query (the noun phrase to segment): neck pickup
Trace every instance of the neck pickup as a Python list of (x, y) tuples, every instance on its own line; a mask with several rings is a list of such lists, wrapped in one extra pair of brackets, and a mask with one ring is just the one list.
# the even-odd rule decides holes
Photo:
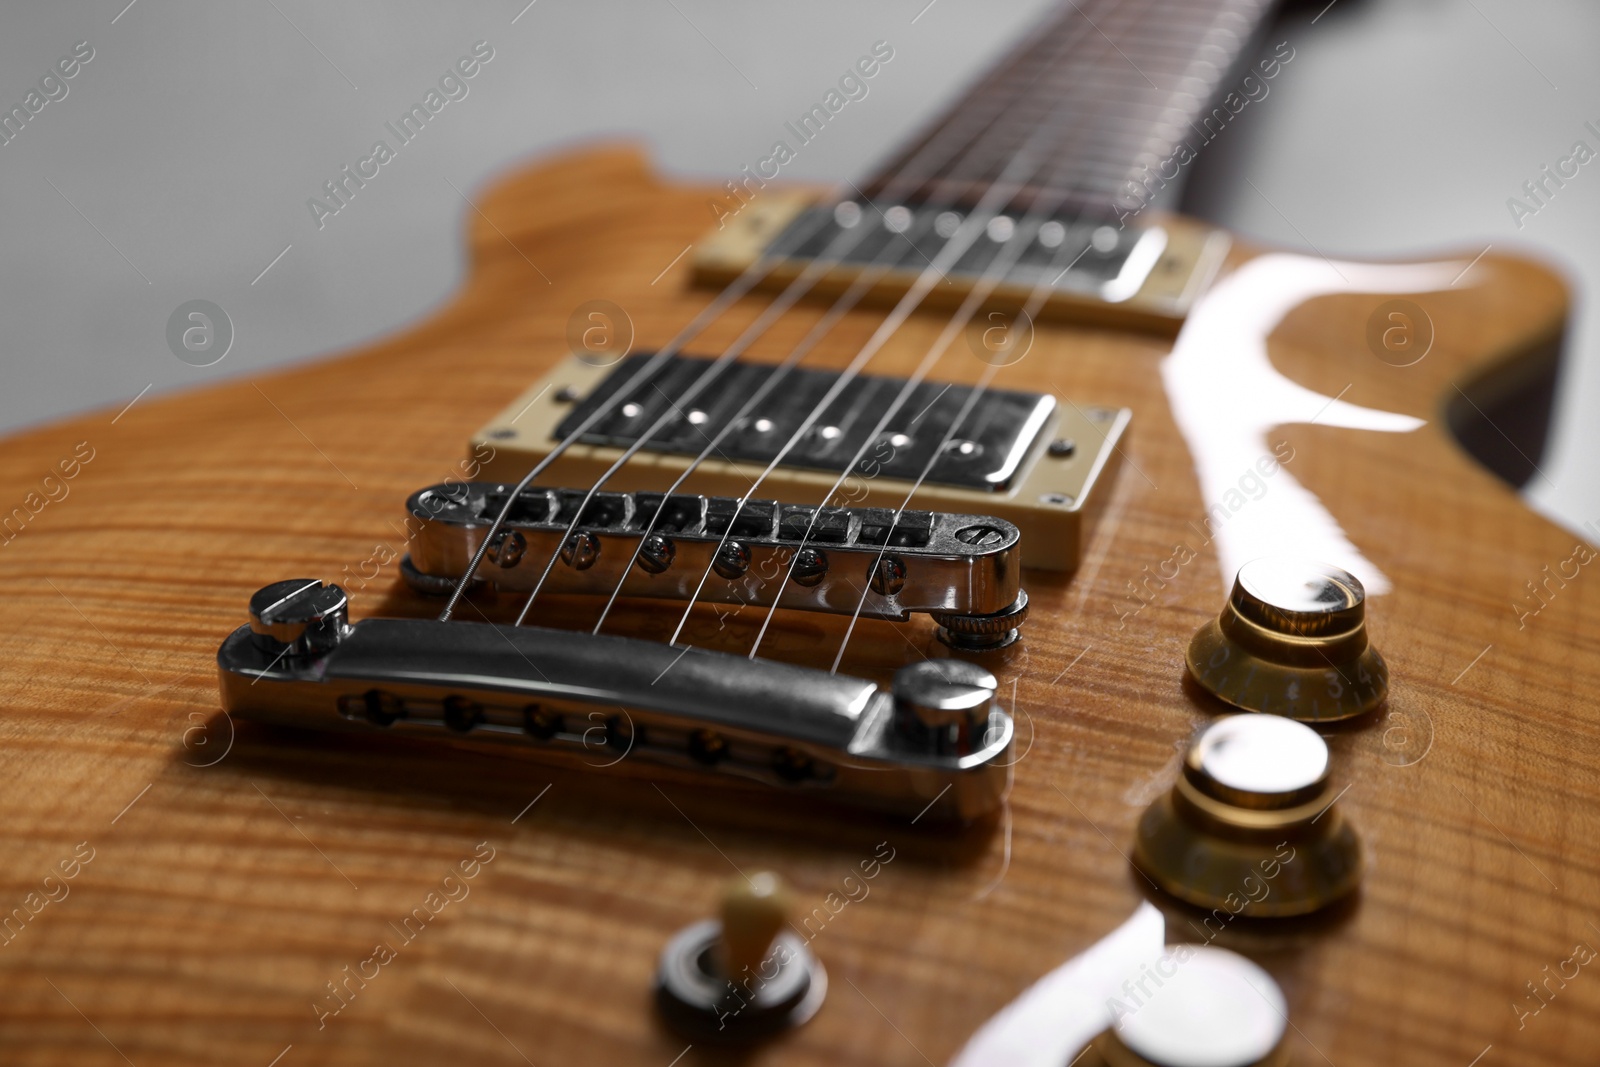
[[(931, 307), (952, 307), (966, 298), (980, 281), (990, 290), (985, 306), (1015, 312), (1042, 291), (1041, 318), (1094, 321), (1162, 333), (1175, 333), (1194, 302), (1218, 271), (1231, 243), (1227, 233), (1187, 218), (1165, 215), (1088, 215), (1069, 210), (1056, 218), (1027, 220), (1017, 212), (994, 216), (977, 239), (924, 300)], [(966, 214), (954, 208), (871, 202), (819, 202), (792, 192), (764, 190), (697, 245), (693, 263), (695, 283), (710, 287), (727, 285), (765, 256), (771, 260), (758, 286), (769, 291), (785, 288), (810, 266), (825, 265), (806, 296), (831, 302), (866, 273), (873, 277), (862, 301), (880, 306), (900, 300), (963, 222)], [(990, 266), (1007, 244), (1006, 265), (994, 278)], [(847, 251), (823, 255), (830, 243)]]

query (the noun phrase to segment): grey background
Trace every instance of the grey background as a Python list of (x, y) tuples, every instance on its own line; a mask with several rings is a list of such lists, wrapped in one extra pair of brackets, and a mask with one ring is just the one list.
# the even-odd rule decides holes
[[(1023, 33), (1051, 1), (810, 0), (792, 4), (667, 0), (481, 0), (475, 3), (149, 0), (43, 4), (8, 0), (0, 10), (0, 103), (9, 109), (80, 39), (96, 54), (0, 156), (0, 431), (97, 406), (120, 408), (149, 385), (152, 394), (244, 375), (402, 331), (446, 298), (463, 278), (461, 237), (468, 197), (536, 154), (603, 134), (641, 137), (666, 173), (722, 180), (764, 155), (786, 120), (808, 108), (874, 40), (890, 41), (896, 57), (784, 174), (814, 181), (854, 176)], [(1600, 335), (1585, 296), (1600, 290), (1600, 162), (1587, 167), (1519, 232), (1505, 201), (1581, 137), (1600, 147), (1582, 123), (1600, 119), (1600, 7), (1589, 0), (1339, 0), (1297, 6), (1273, 39), (1292, 42), (1296, 60), (1201, 158), (1189, 209), (1265, 241), (1353, 257), (1483, 248), (1535, 250), (1567, 270), (1580, 299), (1552, 449), (1527, 492), (1533, 504), (1572, 527), (1600, 518), (1600, 467), (1583, 461), (1600, 445)], [(464, 100), (452, 102), (320, 231), (305, 201), (356, 159), (478, 39), (495, 49)], [(237, 337), (225, 360), (201, 369), (174, 358), (164, 339), (169, 314), (189, 299), (213, 300), (230, 314)]]

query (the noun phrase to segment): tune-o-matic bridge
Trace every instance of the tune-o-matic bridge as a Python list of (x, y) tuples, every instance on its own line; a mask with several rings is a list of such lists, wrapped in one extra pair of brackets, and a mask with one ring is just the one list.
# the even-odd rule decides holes
[(1013, 719), (994, 702), (996, 679), (976, 664), (954, 659), (921, 660), (898, 671), (891, 686), (797, 666), (622, 637), (483, 623), (374, 618), (348, 624), (344, 590), (310, 578), (269, 584), (251, 598), (250, 621), (227, 637), (217, 652), (222, 705), (232, 715), (302, 728), (391, 731), (435, 738), (474, 739), (516, 745), (539, 757), (598, 769), (637, 759), (823, 794), (844, 801), (942, 820), (969, 820), (997, 809), (1009, 782)]
[[(914, 612), (934, 613), (944, 639), (966, 649), (994, 648), (1012, 642), (1027, 610), (1020, 584), (1019, 531), (1011, 523), (991, 517), (877, 508), (824, 508), (684, 494), (595, 492), (584, 507), (585, 491), (531, 487), (521, 492), (474, 576), (507, 591), (530, 591), (549, 569), (543, 588), (549, 592), (631, 596), (761, 605), (902, 620)], [(412, 495), (406, 504), (416, 532), (402, 573), (415, 590), (432, 594), (448, 593), (468, 566), (514, 487), (503, 483), (476, 483), (431, 486)]]

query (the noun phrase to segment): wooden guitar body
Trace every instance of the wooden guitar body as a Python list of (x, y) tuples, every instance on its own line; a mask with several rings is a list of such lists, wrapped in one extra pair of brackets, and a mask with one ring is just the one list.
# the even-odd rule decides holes
[[(471, 273), (460, 293), (417, 325), (345, 357), (80, 417), (9, 438), (0, 452), (0, 503), (28, 516), (0, 547), (0, 776), (7, 863), (0, 873), (0, 1044), (6, 1064), (402, 1064), (946, 1064), (981, 1024), (1038, 978), (1122, 924), (1149, 892), (1126, 858), (1139, 813), (1171, 783), (1183, 742), (1222, 707), (1184, 679), (1189, 636), (1221, 607), (1231, 577), (1203, 533), (1210, 500), (1168, 394), (1170, 337), (1041, 323), (1032, 347), (997, 383), (1135, 412), (1125, 461), (1077, 574), (1027, 573), (1033, 613), (1022, 638), (994, 667), (1020, 724), (1013, 787), (1002, 817), (958, 832), (833, 809), (801, 794), (705, 785), (690, 775), (629, 765), (589, 771), (375, 735), (311, 735), (231, 721), (219, 711), (215, 653), (257, 587), (284, 577), (317, 576), (346, 585), (355, 617), (437, 613), (397, 581), (405, 495), (463, 472), (464, 441), (565, 353), (567, 317), (585, 300), (608, 299), (628, 311), (642, 348), (662, 344), (709, 299), (673, 260), (706, 229), (708, 189), (659, 182), (632, 149), (597, 147), (541, 165), (491, 188), (468, 216)], [(1449, 426), (1475, 427), (1487, 453), (1538, 458), (1494, 401), (1550, 375), (1566, 312), (1564, 287), (1540, 266), (1490, 253), (1450, 284), (1410, 295), (1435, 326), (1422, 361), (1397, 368), (1368, 350), (1369, 319), (1390, 295), (1354, 288), (1301, 302), (1272, 327), (1266, 350), (1278, 374), (1331, 399), (1426, 420), (1413, 432), (1371, 432), (1311, 421), (1267, 429), (1282, 468), (1243, 486), (1239, 518), (1299, 484), (1393, 587), (1369, 602), (1369, 628), (1393, 675), (1386, 712), (1328, 735), (1344, 812), (1364, 839), (1368, 867), (1359, 901), (1333, 921), (1224, 935), (1275, 974), (1289, 998), (1294, 1063), (1423, 1067), (1591, 1062), (1600, 1043), (1600, 977), (1589, 974), (1600, 932), (1600, 585), (1581, 542), (1542, 519), (1464, 451)], [(759, 868), (788, 877), (832, 989), (807, 1026), (747, 1053), (686, 1046), (651, 1011), (656, 954), (676, 930), (707, 915), (725, 878)], [(880, 679), (911, 658), (945, 654), (924, 620), (859, 623), (841, 670)], [(761, 654), (826, 668), (846, 620), (785, 614)], [(702, 647), (747, 651), (761, 615), (699, 608), (685, 639)], [(920, 359), (948, 313), (930, 311), (896, 333), (871, 369), (901, 375)], [(810, 360), (842, 367), (883, 317), (867, 308), (849, 314)], [(752, 359), (780, 357), (823, 310), (802, 303), (755, 346)], [(607, 629), (665, 641), (669, 621), (644, 602), (626, 604)], [(766, 303), (750, 297), (687, 350), (718, 352)], [(556, 598), (532, 621), (570, 629), (592, 624), (598, 605)], [(958, 343), (932, 377), (971, 383), (986, 366)], [(1227, 270), (1244, 270), (1257, 253), (1235, 249)], [(1168, 940), (1189, 936), (1173, 909)], [(493, 619), (510, 606), (474, 600)]]

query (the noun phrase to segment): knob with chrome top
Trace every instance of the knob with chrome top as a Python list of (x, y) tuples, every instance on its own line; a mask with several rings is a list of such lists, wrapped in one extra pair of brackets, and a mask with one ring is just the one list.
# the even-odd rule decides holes
[(1249, 711), (1265, 712), (1307, 722), (1334, 722), (1371, 712), (1386, 699), (1389, 669), (1369, 642), (1365, 624), (1365, 591), (1359, 579), (1345, 571), (1325, 564), (1272, 556), (1242, 565), (1221, 616), (1203, 625), (1191, 641), (1186, 658), (1189, 672), (1201, 687), (1228, 704)]
[(1138, 825), (1132, 861), (1163, 892), (1185, 902), (1212, 911), (1222, 928), (1235, 917), (1285, 917), (1312, 913), (1349, 897), (1359, 886), (1363, 863), (1359, 839), (1336, 805), (1326, 742), (1309, 727), (1274, 715), (1234, 715), (1214, 721), (1191, 743), (1173, 790), (1146, 810)]
[(255, 644), (266, 652), (291, 656), (316, 655), (331, 649), (343, 636), (348, 617), (348, 601), (345, 591), (336, 584), (325, 585), (317, 579), (293, 579), (274, 583), (258, 590), (251, 598), (249, 605), (250, 627)]
[(1220, 947), (1169, 945), (1159, 958), (1142, 963), (1110, 998), (1114, 1024), (1094, 1040), (1079, 1067), (1284, 1067), (1288, 1062), (1288, 1016), (1286, 1000), (1279, 986), (1265, 970), (1248, 959)]

